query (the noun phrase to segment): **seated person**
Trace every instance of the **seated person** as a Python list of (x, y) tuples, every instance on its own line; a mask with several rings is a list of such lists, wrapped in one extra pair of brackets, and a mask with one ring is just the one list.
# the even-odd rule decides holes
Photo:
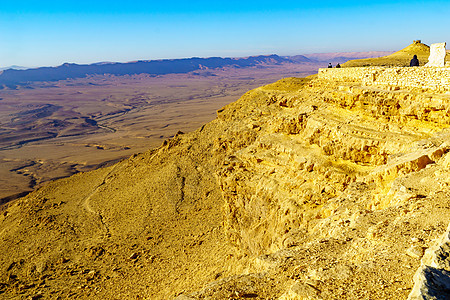
[(417, 57), (417, 55), (414, 55), (410, 62), (410, 67), (419, 66), (419, 61)]

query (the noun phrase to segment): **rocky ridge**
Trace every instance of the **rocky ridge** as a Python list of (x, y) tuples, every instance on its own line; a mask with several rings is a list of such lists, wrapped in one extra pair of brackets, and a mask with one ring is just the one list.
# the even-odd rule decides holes
[[(342, 66), (345, 67), (357, 67), (378, 66), (401, 67), (405, 67), (409, 66), (410, 61), (415, 54), (419, 60), (420, 66), (424, 66), (428, 61), (430, 53), (430, 46), (423, 43), (419, 40), (415, 40), (412, 44), (398, 51), (388, 55), (379, 57), (371, 58), (358, 59), (345, 62)], [(445, 60), (448, 65), (450, 58), (448, 54)]]
[[(357, 81), (337, 82), (310, 77), (305, 79), (289, 78), (248, 92), (237, 101), (219, 110), (217, 119), (188, 134), (180, 133), (157, 149), (133, 156), (113, 166), (59, 180), (3, 207), (0, 217), (0, 295), (12, 298), (41, 297), (184, 299), (405, 299), (411, 294), (415, 300), (443, 294), (427, 284), (428, 273), (420, 271), (432, 267), (445, 277), (448, 272), (448, 249), (442, 238), (449, 224), (450, 166), (450, 94), (434, 91), (366, 86)], [(439, 257), (439, 263), (431, 264), (427, 257)], [(412, 293), (415, 272), (424, 276), (416, 275), (416, 294)]]
[[(30, 83), (37, 82), (52, 82), (69, 79), (86, 78), (90, 76), (106, 75), (115, 76), (127, 76), (139, 74), (148, 74), (152, 76), (181, 73), (186, 73), (203, 70), (232, 67), (240, 68), (273, 65), (277, 65), (285, 63), (294, 63), (288, 58), (284, 58), (277, 55), (261, 55), (239, 58), (225, 58), (217, 57), (201, 58), (197, 57), (181, 59), (149, 60), (143, 60), (124, 63), (108, 62), (103, 63), (85, 64), (63, 63), (65, 64), (55, 67), (43, 67), (27, 69), (8, 69), (0, 72), (0, 89), (16, 89), (21, 86), (29, 86)], [(210, 74), (203, 74), (207, 76)]]

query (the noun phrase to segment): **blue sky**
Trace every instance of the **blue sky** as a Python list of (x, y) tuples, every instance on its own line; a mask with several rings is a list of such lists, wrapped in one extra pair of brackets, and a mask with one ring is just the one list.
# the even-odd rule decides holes
[(144, 59), (221, 56), (230, 57), (266, 54), (291, 55), (312, 53), (357, 51), (398, 50), (419, 39), (428, 44), (445, 41), (450, 42), (450, 17), (450, 2), (446, 1), (236, 1), (132, 1), (99, 0), (57, 1), (16, 1), (2, 1), (0, 8), (0, 66), (18, 65), (23, 66), (55, 66), (65, 62), (86, 63), (105, 61), (128, 61)]

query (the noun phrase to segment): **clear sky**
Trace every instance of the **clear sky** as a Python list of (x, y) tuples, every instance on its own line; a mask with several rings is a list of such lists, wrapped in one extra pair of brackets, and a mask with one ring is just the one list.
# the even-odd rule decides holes
[(104, 61), (128, 61), (169, 58), (222, 56), (231, 57), (266, 54), (291, 55), (313, 53), (388, 50), (400, 50), (419, 38), (425, 43), (450, 42), (450, 1), (279, 1), (275, 0), (245, 1), (186, 1), (164, 0), (152, 1), (82, 0), (72, 1), (56, 0), (4, 0), (0, 5), (0, 66), (55, 66), (66, 62), (89, 63)]

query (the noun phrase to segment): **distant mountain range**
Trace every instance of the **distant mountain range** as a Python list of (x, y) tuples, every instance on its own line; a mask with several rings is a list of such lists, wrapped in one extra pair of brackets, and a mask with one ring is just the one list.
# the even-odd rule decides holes
[(92, 75), (102, 75), (107, 74), (119, 76), (127, 75), (142, 74), (160, 75), (180, 73), (188, 73), (194, 71), (208, 69), (214, 69), (228, 67), (242, 68), (255, 66), (274, 65), (285, 63), (292, 63), (292, 60), (276, 55), (268, 55), (266, 56), (254, 56), (242, 58), (223, 58), (219, 57), (203, 58), (193, 57), (195, 58), (161, 60), (139, 61), (123, 63), (97, 63), (85, 65), (66, 63), (60, 66), (54, 67), (45, 67), (23, 70), (8, 69), (0, 73), (0, 86), (5, 87), (14, 88), (18, 85), (21, 85), (37, 81), (55, 81), (68, 79), (83, 78)]
[(19, 66), (13, 65), (12, 66), (6, 67), (0, 67), (0, 71), (6, 70), (9, 69), (22, 70), (29, 69), (26, 67)]
[(80, 64), (66, 63), (60, 66), (54, 67), (43, 67), (28, 69), (16, 66), (0, 69), (0, 89), (5, 88), (17, 88), (17, 86), (26, 85), (35, 82), (44, 82), (70, 79), (83, 78), (94, 75), (103, 75), (107, 74), (117, 76), (143, 74), (158, 75), (186, 73), (200, 70), (215, 69), (229, 67), (239, 68), (278, 65), (286, 63), (304, 63), (333, 62), (337, 61), (341, 63), (351, 59), (381, 56), (391, 52), (350, 52), (348, 53), (332, 53), (289, 56), (267, 55), (254, 56), (239, 58), (223, 58), (219, 57), (201, 58), (197, 57), (181, 59), (175, 59), (136, 61), (124, 63), (104, 62), (89, 64)]
[(318, 53), (299, 55), (295, 56), (291, 56), (290, 59), (295, 60), (300, 56), (300, 60), (306, 58), (313, 62), (325, 62), (338, 63), (342, 64), (350, 60), (359, 59), (380, 57), (392, 54), (395, 51), (370, 51), (368, 52), (347, 52), (325, 53)]

